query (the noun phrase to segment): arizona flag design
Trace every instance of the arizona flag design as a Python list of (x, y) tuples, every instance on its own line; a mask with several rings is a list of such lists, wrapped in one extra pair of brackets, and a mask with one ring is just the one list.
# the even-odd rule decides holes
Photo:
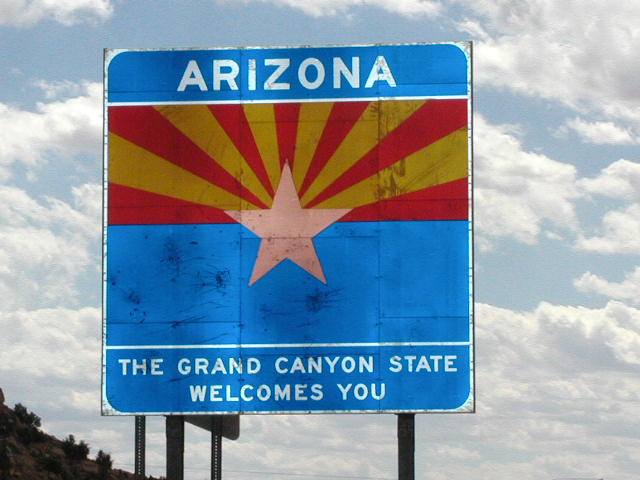
[[(108, 115), (106, 252), (105, 413), (167, 413), (345, 411), (467, 411), (472, 410), (471, 349), (469, 96), (428, 96), (421, 98), (292, 99), (255, 102), (107, 102)], [(388, 85), (402, 76), (387, 59), (378, 55), (370, 77)], [(201, 91), (198, 77), (190, 71), (182, 75)]]

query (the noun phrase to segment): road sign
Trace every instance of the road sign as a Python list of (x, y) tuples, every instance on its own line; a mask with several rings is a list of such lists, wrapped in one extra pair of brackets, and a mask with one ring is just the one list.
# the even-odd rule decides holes
[(470, 43), (219, 49), (107, 50), (105, 64), (105, 222), (103, 382), (103, 414), (173, 414), (327, 412), (468, 412), (474, 409), (473, 385)]

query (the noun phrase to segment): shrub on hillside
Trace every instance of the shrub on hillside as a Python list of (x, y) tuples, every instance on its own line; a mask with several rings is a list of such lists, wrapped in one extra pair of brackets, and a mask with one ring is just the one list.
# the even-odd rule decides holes
[(14, 413), (17, 420), (17, 425), (15, 425), (15, 433), (18, 440), (25, 445), (38, 442), (42, 442), (46, 440), (46, 436), (39, 428), (41, 425), (41, 418), (34, 413), (29, 411), (21, 404), (19, 403), (14, 406)]
[(108, 475), (112, 468), (112, 460), (110, 454), (106, 453), (99, 449), (96, 459), (96, 463), (98, 466), (98, 474), (100, 479), (106, 479)]
[(39, 458), (38, 457), (38, 462), (41, 467), (46, 471), (54, 474), (59, 476), (63, 478), (68, 478), (69, 474), (63, 460), (59, 455), (53, 453), (49, 453), (44, 456)]
[(83, 441), (79, 441), (81, 442), (77, 444), (75, 438), (71, 433), (66, 439), (62, 441), (62, 448), (64, 452), (68, 459), (74, 462), (79, 462), (85, 460), (90, 450), (88, 444)]
[(34, 427), (35, 428), (39, 428), (41, 425), (41, 418), (34, 413), (27, 410), (28, 409), (19, 403), (14, 406), (14, 413), (16, 417), (19, 421), (25, 425)]
[(33, 443), (38, 443), (43, 442), (47, 439), (46, 434), (41, 431), (37, 428), (32, 426), (19, 425), (15, 431), (15, 435), (18, 440), (24, 445), (29, 445)]
[(16, 427), (15, 422), (12, 415), (6, 412), (0, 411), (0, 439), (8, 436), (15, 432)]

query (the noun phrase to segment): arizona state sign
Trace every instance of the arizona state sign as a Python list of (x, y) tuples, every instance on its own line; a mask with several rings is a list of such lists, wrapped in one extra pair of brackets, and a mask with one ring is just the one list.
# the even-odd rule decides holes
[(103, 413), (107, 414), (404, 411), (473, 411), (472, 274), (470, 175), (470, 44), (422, 44), (308, 48), (106, 51), (105, 290)]

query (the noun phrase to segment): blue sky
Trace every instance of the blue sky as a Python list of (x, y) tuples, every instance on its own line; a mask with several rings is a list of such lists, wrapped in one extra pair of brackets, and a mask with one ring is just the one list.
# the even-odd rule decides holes
[[(637, 2), (534, 0), (441, 0), (250, 0), (236, 1), (0, 0), (0, 326), (0, 384), (10, 405), (21, 401), (44, 418), (44, 429), (61, 437), (71, 433), (95, 447), (111, 452), (117, 466), (132, 469), (133, 419), (99, 417), (102, 130), (102, 57), (104, 48), (357, 44), (472, 40), (474, 44), (474, 107), (477, 358), (477, 413), (473, 415), (425, 415), (417, 417), (417, 479), (481, 479), (640, 478), (640, 432), (637, 413), (640, 402), (640, 148), (640, 75), (640, 7)], [(283, 472), (314, 480), (337, 478), (395, 478), (395, 419), (392, 415), (246, 416), (239, 442), (224, 442), (224, 466), (229, 478), (280, 478)], [(208, 439), (204, 433), (188, 429), (187, 479), (207, 479)], [(162, 473), (164, 444), (162, 420), (149, 420), (149, 472)]]

